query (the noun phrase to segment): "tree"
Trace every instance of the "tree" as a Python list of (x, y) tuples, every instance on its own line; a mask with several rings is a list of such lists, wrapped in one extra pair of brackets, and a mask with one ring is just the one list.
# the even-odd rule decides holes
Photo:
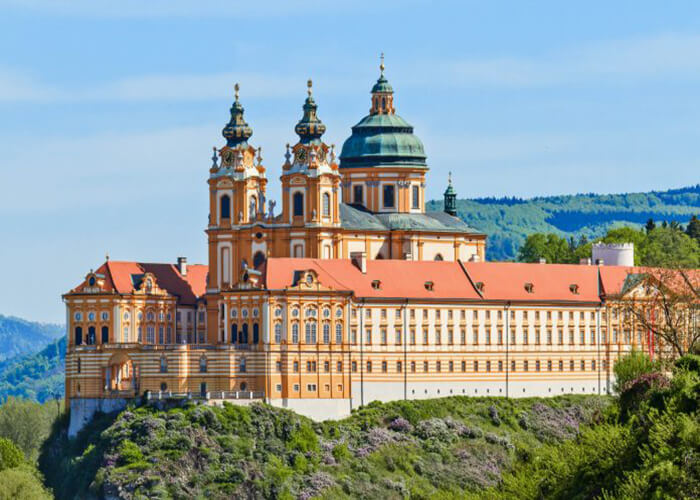
[(647, 237), (642, 249), (641, 264), (646, 266), (663, 267), (678, 267), (691, 268), (700, 266), (700, 245), (686, 234), (676, 229), (662, 227), (654, 230)]
[(548, 234), (536, 233), (528, 236), (525, 242), (519, 252), (519, 260), (523, 262), (538, 262), (542, 257), (549, 263), (568, 263), (572, 262), (572, 251), (567, 240), (552, 233)]
[(700, 341), (700, 271), (693, 269), (674, 268), (654, 268), (638, 274), (630, 273), (629, 277), (635, 285), (630, 291), (629, 300), (625, 300), (626, 317), (635, 322), (637, 327), (651, 334), (654, 344), (653, 349), (662, 356), (681, 357), (696, 350)]
[(656, 225), (653, 219), (651, 218), (649, 218), (646, 223), (645, 228), (647, 234), (648, 234), (656, 228)]
[(693, 215), (690, 220), (686, 228), (686, 234), (700, 244), (700, 220), (697, 215)]
[(37, 456), (40, 446), (49, 433), (54, 420), (58, 416), (56, 406), (52, 403), (40, 404), (33, 401), (11, 397), (0, 406), (0, 437), (9, 439), (24, 453), (27, 459), (31, 461)]

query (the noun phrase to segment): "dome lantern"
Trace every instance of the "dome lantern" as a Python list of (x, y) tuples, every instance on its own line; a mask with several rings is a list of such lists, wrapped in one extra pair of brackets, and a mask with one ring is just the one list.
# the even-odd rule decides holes
[(300, 138), (300, 143), (305, 144), (318, 144), (322, 135), (326, 132), (326, 127), (317, 116), (317, 105), (312, 95), (312, 81), (310, 78), (307, 83), (307, 91), (308, 95), (303, 106), (303, 116), (299, 122), (295, 125), (295, 131)]

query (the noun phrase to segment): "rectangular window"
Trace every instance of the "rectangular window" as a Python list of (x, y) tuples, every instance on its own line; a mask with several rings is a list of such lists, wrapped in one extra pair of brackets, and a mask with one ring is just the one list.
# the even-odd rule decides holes
[(454, 370), (454, 362), (450, 360), (448, 364), (449, 372), (453, 372)]
[(338, 373), (342, 373), (342, 368), (343, 366), (341, 361), (337, 361), (337, 371)]
[(402, 371), (402, 363), (401, 361), (397, 361), (396, 365), (396, 369), (397, 373), (401, 373)]
[(428, 372), (429, 370), (429, 363), (428, 361), (424, 361), (423, 366), (423, 370), (424, 372)]
[(371, 328), (367, 328), (366, 331), (366, 344), (371, 344), (372, 342), (372, 332)]
[(539, 372), (540, 370), (540, 361), (538, 360), (536, 360), (535, 367), (536, 371)]
[(415, 329), (411, 329), (410, 332), (410, 341), (412, 345), (415, 345), (416, 343), (416, 333)]
[(381, 368), (383, 373), (387, 373), (388, 371), (388, 365), (386, 361), (382, 361), (382, 363)]
[(281, 392), (282, 390), (282, 386), (281, 384), (277, 384), (276, 386), (276, 390), (277, 392)]
[(367, 361), (366, 364), (366, 369), (367, 373), (371, 373), (372, 369), (372, 365), (371, 361)]
[(466, 343), (466, 329), (462, 328), (460, 331), (460, 344), (465, 345)]
[(437, 361), (436, 364), (436, 370), (437, 372), (441, 372), (441, 361)]
[(315, 392), (317, 388), (316, 385), (317, 384), (307, 384), (307, 391), (314, 392)]
[(474, 362), (473, 360), (473, 370), (474, 372), (478, 372), (479, 370), (479, 362), (475, 360)]
[(281, 372), (282, 370), (282, 365), (281, 361), (277, 360), (275, 364), (276, 366), (276, 370), (277, 372)]
[(330, 362), (328, 361), (324, 361), (324, 372), (328, 373), (329, 371), (330, 373)]
[(435, 341), (437, 345), (440, 345), (441, 343), (441, 332), (438, 330), (436, 330), (435, 335)]
[(548, 359), (547, 366), (548, 371), (552, 372), (552, 362), (553, 361), (549, 360)]
[(428, 329), (423, 329), (423, 344), (428, 344)]
[(362, 204), (364, 203), (363, 196), (363, 186), (361, 185), (354, 185), (353, 188), (353, 203), (358, 204)]
[(351, 371), (353, 372), (357, 372), (357, 363), (356, 361), (352, 361), (351, 364)]
[(529, 364), (527, 360), (524, 360), (523, 363), (523, 371), (527, 372), (529, 369)]
[(491, 361), (486, 361), (486, 371), (489, 372), (491, 371)]
[(478, 330), (477, 328), (473, 328), (473, 343), (474, 345), (478, 345), (479, 341), (479, 337)]
[(411, 362), (411, 372), (416, 372), (416, 364), (415, 362)]
[(387, 344), (387, 332), (386, 328), (382, 328), (380, 331), (381, 339), (381, 344)]
[(585, 362), (586, 361), (582, 360), (580, 362), (580, 371), (585, 371)]
[(449, 345), (453, 345), (454, 343), (454, 333), (453, 329), (450, 328), (448, 331), (448, 343)]
[(393, 184), (388, 184), (383, 186), (383, 208), (393, 208), (395, 205), (395, 188)]
[(412, 208), (415, 209), (419, 209), (420, 207), (420, 197), (419, 199), (420, 193), (419, 186), (417, 185), (413, 185), (412, 188)]
[(499, 372), (503, 371), (503, 362), (499, 360), (498, 363), (498, 370)]
[(401, 345), (402, 343), (402, 334), (401, 329), (397, 328), (395, 330), (395, 342), (397, 345)]
[(293, 364), (293, 371), (296, 373), (300, 372), (299, 371), (299, 363), (298, 361), (294, 361)]

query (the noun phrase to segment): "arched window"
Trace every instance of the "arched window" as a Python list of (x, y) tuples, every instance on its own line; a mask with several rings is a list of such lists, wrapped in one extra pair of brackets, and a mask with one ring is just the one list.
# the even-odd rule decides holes
[(323, 343), (325, 344), (329, 344), (330, 342), (330, 324), (328, 323), (324, 323), (323, 326)]
[(282, 327), (281, 323), (276, 323), (274, 326), (274, 331), (275, 343), (279, 344), (280, 342), (281, 344), (282, 331)]
[(294, 344), (298, 344), (299, 342), (299, 324), (297, 323), (293, 323), (292, 326), (292, 343)]
[(317, 344), (317, 325), (315, 321), (307, 321), (305, 328), (306, 344)]
[(258, 344), (259, 342), (259, 325), (258, 323), (254, 323), (253, 326), (253, 344)]
[(220, 199), (220, 217), (223, 218), (230, 218), (230, 197), (227, 195), (223, 195)]
[(336, 344), (342, 344), (343, 337), (342, 332), (342, 324), (340, 323), (336, 323), (335, 328), (335, 340)]
[(232, 323), (231, 326), (231, 343), (236, 343), (238, 339), (238, 326), (236, 323)]
[(434, 258), (435, 261), (442, 261), (444, 260), (441, 254), (438, 253)]
[(322, 203), (322, 213), (324, 217), (330, 217), (330, 196), (327, 192), (323, 194)]
[(241, 358), (239, 362), (239, 372), (244, 373), (246, 372), (246, 358)]
[(199, 369), (200, 373), (206, 373), (207, 371), (207, 358), (204, 356), (202, 356), (199, 361)]
[(167, 373), (168, 369), (167, 364), (167, 358), (164, 356), (163, 355), (160, 359), (160, 372), (163, 373)]
[(248, 344), (248, 325), (249, 324), (245, 323), (242, 326), (242, 330), (240, 338), (240, 343)]
[(82, 331), (82, 327), (75, 327), (75, 345), (82, 345), (83, 334)]
[(109, 327), (105, 326), (104, 325), (101, 329), (101, 344), (105, 344), (109, 343)]
[(77, 373), (81, 373), (81, 360), (79, 357), (77, 360)]
[(265, 261), (265, 256), (263, 252), (259, 251), (255, 253), (253, 260), (253, 265), (255, 269), (258, 269)]
[(88, 329), (87, 344), (91, 345), (95, 344), (96, 340), (96, 330), (94, 326), (90, 326)]
[(300, 192), (296, 192), (293, 196), (293, 216), (304, 216), (304, 195)]

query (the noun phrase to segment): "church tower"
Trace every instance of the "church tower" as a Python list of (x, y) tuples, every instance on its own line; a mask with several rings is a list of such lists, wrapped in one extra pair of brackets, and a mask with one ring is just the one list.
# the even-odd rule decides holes
[(413, 127), (397, 114), (394, 105), (394, 91), (384, 74), (385, 68), (382, 55), (379, 78), (371, 90), (371, 106), (369, 114), (352, 128), (352, 134), (343, 145), (340, 157), (340, 169), (343, 181), (343, 202), (358, 206), (374, 213), (424, 213), (425, 195), (425, 175), (427, 171), (426, 158), (422, 142), (413, 133)]
[(227, 143), (220, 149), (214, 148), (213, 162), (208, 180), (210, 197), (210, 208), (208, 229), (210, 270), (208, 287), (212, 292), (228, 289), (238, 281), (238, 273), (242, 266), (251, 266), (253, 258), (251, 244), (245, 236), (246, 230), (264, 219), (265, 194), (267, 181), (261, 155), (261, 148), (256, 149), (247, 142), (254, 132), (244, 119), (244, 109), (239, 101), (239, 85), (235, 84), (235, 100), (230, 110), (230, 120), (221, 132)]
[(337, 243), (331, 235), (323, 232), (340, 226), (339, 204), (340, 200), (340, 177), (333, 147), (324, 143), (321, 138), (326, 128), (317, 115), (317, 106), (312, 94), (312, 81), (308, 80), (308, 95), (303, 106), (303, 116), (294, 129), (300, 140), (293, 146), (287, 145), (286, 159), (281, 177), (282, 191), (282, 221), (292, 226), (292, 234), (295, 227), (306, 228), (306, 236), (290, 237), (289, 255), (293, 257), (311, 257), (332, 258), (338, 255)]

